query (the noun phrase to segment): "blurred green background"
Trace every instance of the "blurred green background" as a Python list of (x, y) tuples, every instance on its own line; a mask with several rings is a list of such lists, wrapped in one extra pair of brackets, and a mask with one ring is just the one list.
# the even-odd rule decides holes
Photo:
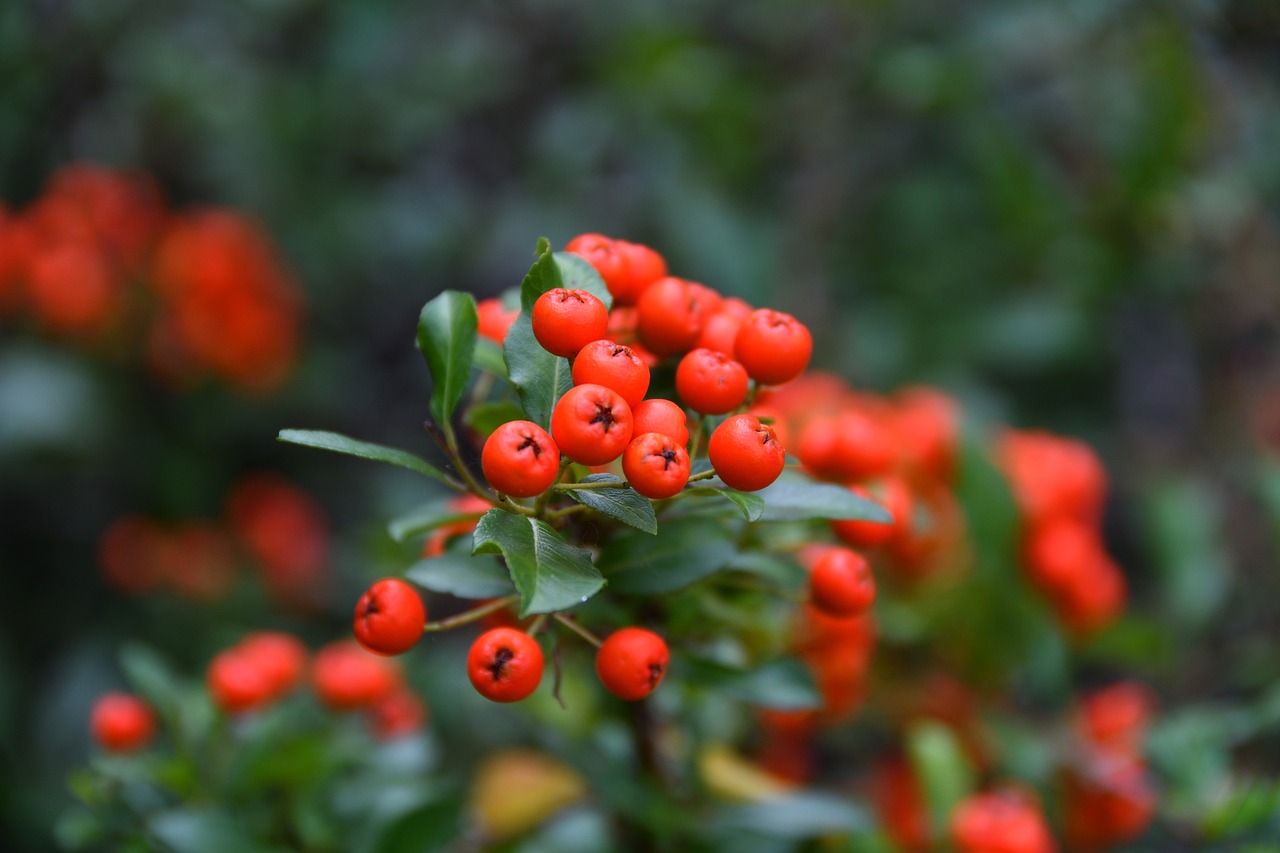
[[(303, 354), (290, 384), (271, 398), (247, 401), (219, 387), (199, 387), (179, 400), (18, 324), (0, 326), (0, 836), (37, 850), (65, 799), (65, 774), (88, 750), (82, 717), (92, 694), (117, 682), (113, 661), (120, 638), (142, 636), (195, 668), (241, 627), (301, 619), (235, 600), (218, 609), (127, 599), (107, 589), (94, 570), (97, 535), (123, 511), (209, 516), (236, 475), (263, 467), (283, 471), (318, 496), (338, 533), (335, 586), (321, 621), (338, 634), (367, 571), (359, 562), (382, 517), (406, 505), (401, 477), (275, 445), (278, 427), (315, 426), (422, 449), (427, 375), (411, 346), (419, 306), (446, 286), (491, 296), (519, 281), (539, 235), (558, 245), (587, 230), (654, 245), (676, 273), (796, 315), (814, 329), (817, 365), (875, 391), (923, 381), (956, 393), (977, 416), (1080, 435), (1098, 448), (1114, 478), (1107, 533), (1135, 592), (1129, 654), (1172, 702), (1242, 701), (1280, 674), (1280, 572), (1280, 71), (1280, 6), (1270, 0), (1075, 0), (1071, 2), (649, 2), (417, 2), (22, 0), (0, 6), (0, 198), (15, 209), (31, 201), (55, 169), (74, 159), (139, 168), (157, 177), (170, 203), (231, 205), (261, 220), (300, 279), (307, 299)], [(1252, 760), (1273, 770), (1280, 762), (1275, 743)]]

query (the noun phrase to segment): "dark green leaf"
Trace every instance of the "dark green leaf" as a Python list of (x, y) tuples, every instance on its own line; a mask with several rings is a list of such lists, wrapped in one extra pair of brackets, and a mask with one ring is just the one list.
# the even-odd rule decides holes
[(682, 519), (663, 526), (662, 536), (649, 537), (628, 531), (612, 540), (604, 549), (599, 562), (615, 591), (630, 594), (655, 594), (674, 591), (703, 578), (724, 567), (737, 551), (724, 525), (708, 525), (704, 519)]
[(386, 828), (375, 848), (376, 853), (418, 853), (422, 851), (446, 849), (460, 834), (465, 813), (464, 804), (457, 797), (449, 797), (441, 801), (431, 802), (401, 815)]
[(148, 821), (150, 833), (167, 849), (180, 853), (225, 853), (230, 850), (242, 853), (259, 853), (268, 849), (254, 842), (238, 821), (226, 812), (209, 807), (199, 808), (193, 807), (175, 809), (153, 815)]
[(452, 547), (439, 557), (420, 560), (404, 573), (407, 579), (429, 590), (467, 599), (482, 599), (499, 597), (511, 594), (514, 590), (511, 578), (505, 568), (496, 560), (488, 556), (476, 557)]
[(553, 407), (561, 395), (572, 387), (570, 364), (567, 359), (555, 356), (543, 349), (534, 336), (528, 312), (524, 310), (516, 320), (508, 333), (504, 346), (504, 357), (511, 383), (517, 388), (526, 417), (544, 428), (548, 428)]
[(677, 660), (684, 679), (715, 690), (752, 705), (783, 710), (803, 710), (821, 708), (822, 700), (811, 673), (799, 660), (788, 658), (771, 661), (751, 670), (734, 669), (709, 660), (685, 657)]
[(805, 587), (808, 581), (809, 573), (794, 561), (776, 555), (755, 551), (737, 553), (724, 568), (728, 570), (746, 572), (773, 581), (785, 589), (797, 591)]
[(803, 475), (785, 472), (783, 476), (766, 488), (753, 494), (764, 501), (764, 508), (759, 518), (764, 521), (795, 521), (815, 519), (853, 519), (891, 523), (893, 519), (889, 512), (874, 500), (858, 495), (848, 489), (838, 485), (816, 482)]
[(727, 499), (736, 505), (747, 521), (754, 521), (759, 520), (766, 506), (765, 500), (757, 494), (746, 493), (731, 489), (703, 486), (686, 490), (689, 494), (700, 496), (717, 496)]
[(495, 508), (481, 518), (475, 531), (474, 554), (501, 553), (521, 598), (520, 616), (572, 608), (600, 590), (605, 582), (592, 562), (589, 551), (569, 545), (556, 530), (544, 522)]
[(796, 839), (804, 839), (827, 835), (869, 831), (873, 822), (866, 812), (847, 797), (821, 793), (801, 793), (772, 798), (748, 805), (734, 806), (724, 810), (712, 821), (715, 829), (722, 832), (729, 831)]
[(522, 313), (528, 317), (536, 300), (545, 292), (563, 286), (559, 265), (555, 263), (554, 255), (548, 242), (543, 238), (539, 240), (537, 256), (533, 264), (521, 283), (520, 290), (520, 298)]
[[(595, 510), (652, 535), (657, 533), (657, 520), (651, 501), (627, 486), (616, 488), (582, 490), (572, 489), (567, 492), (572, 499)], [(610, 474), (592, 474), (583, 478), (579, 483), (584, 484), (603, 482), (624, 483), (622, 479)]]
[(504, 423), (514, 420), (525, 420), (525, 412), (513, 402), (507, 401), (500, 401), (479, 404), (471, 407), (466, 412), (465, 421), (468, 426), (482, 436), (487, 436)]
[(502, 352), (502, 346), (487, 338), (477, 338), (474, 356), (474, 365), (480, 369), (504, 378), (508, 375)]
[(442, 425), (448, 422), (465, 389), (468, 380), (476, 346), (477, 312), (473, 296), (468, 293), (446, 290), (425, 304), (420, 314), (417, 337), (417, 343), (428, 365), (433, 381), (433, 388), (430, 406), (433, 418)]
[(906, 739), (907, 751), (914, 771), (920, 782), (935, 833), (939, 835), (944, 831), (951, 813), (958, 802), (973, 791), (976, 782), (975, 775), (958, 740), (951, 729), (937, 722), (924, 722), (909, 728)]
[(278, 433), (279, 441), (336, 452), (402, 467), (444, 482), (451, 482), (445, 474), (420, 457), (406, 451), (356, 439), (333, 432), (311, 430), (285, 429)]
[(461, 513), (447, 500), (436, 500), (428, 503), (391, 521), (388, 525), (388, 532), (395, 541), (402, 542), (447, 524), (467, 520), (477, 519), (482, 513), (478, 512)]
[(119, 654), (120, 663), (126, 677), (134, 689), (158, 708), (166, 708), (170, 707), (178, 689), (176, 677), (167, 663), (154, 651), (148, 647), (135, 643), (129, 643), (122, 648)]

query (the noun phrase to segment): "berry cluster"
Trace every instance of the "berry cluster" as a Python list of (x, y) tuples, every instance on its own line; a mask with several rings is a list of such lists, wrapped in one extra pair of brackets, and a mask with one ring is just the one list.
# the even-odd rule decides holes
[(327, 565), (329, 546), (328, 520), (315, 500), (279, 475), (262, 473), (246, 476), (234, 484), (225, 502), (225, 521), (189, 520), (171, 526), (144, 515), (129, 515), (116, 520), (100, 535), (97, 558), (104, 578), (120, 590), (135, 594), (166, 588), (195, 601), (221, 600), (229, 591), (242, 557), (249, 562), (272, 593), (290, 603), (308, 603)]
[(1081, 442), (1040, 431), (1009, 431), (1002, 438), (996, 455), (1010, 481), (1023, 521), (1023, 564), (1030, 581), (1049, 600), (1064, 625), (1077, 634), (1091, 634), (1112, 621), (1125, 606), (1126, 587), (1123, 575), (1106, 550), (1099, 527), (1107, 488), (1106, 472), (1094, 452)]
[(143, 355), (160, 378), (184, 384), (210, 374), (247, 391), (262, 392), (277, 388), (290, 372), (297, 347), (301, 304), (299, 291), (261, 228), (234, 211), (214, 209), (168, 211), (154, 182), (145, 175), (113, 171), (86, 164), (73, 164), (54, 175), (41, 195), (23, 210), (11, 213), (0, 203), (0, 316), (23, 314), (52, 335), (79, 340), (105, 352), (131, 354), (137, 341), (144, 342)]

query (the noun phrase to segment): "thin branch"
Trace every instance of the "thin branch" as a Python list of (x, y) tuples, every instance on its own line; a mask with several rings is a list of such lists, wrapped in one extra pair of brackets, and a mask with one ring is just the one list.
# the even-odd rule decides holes
[(425, 623), (424, 632), (436, 632), (448, 630), (477, 621), (487, 615), (509, 606), (519, 601), (519, 595), (510, 595), (495, 600), (439, 621)]

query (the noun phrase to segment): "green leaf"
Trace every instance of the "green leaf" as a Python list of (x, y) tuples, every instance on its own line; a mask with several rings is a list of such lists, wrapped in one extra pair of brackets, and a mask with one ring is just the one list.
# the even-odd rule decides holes
[(975, 775), (958, 740), (950, 728), (942, 724), (930, 721), (915, 725), (908, 730), (906, 738), (907, 751), (914, 771), (920, 783), (930, 815), (930, 820), (936, 837), (942, 836), (955, 805), (973, 791), (976, 783)]
[(175, 809), (155, 814), (148, 820), (150, 834), (167, 849), (180, 853), (224, 853), (230, 849), (244, 853), (258, 853), (267, 849), (254, 841), (238, 821), (227, 812), (209, 807)]
[(478, 518), (482, 513), (476, 512), (459, 513), (450, 501), (442, 499), (430, 502), (389, 522), (387, 531), (395, 542), (403, 542), (409, 539), (450, 523)]
[(557, 531), (544, 522), (494, 508), (479, 520), (474, 537), (474, 554), (500, 553), (506, 560), (507, 568), (521, 598), (520, 616), (572, 608), (596, 593), (604, 586), (605, 581), (591, 561), (590, 552), (567, 544)]
[(456, 840), (461, 832), (466, 811), (460, 798), (451, 796), (439, 801), (430, 802), (399, 816), (385, 828), (374, 849), (378, 853), (416, 853), (420, 851), (448, 849), (452, 841)]
[(560, 252), (554, 254), (554, 260), (559, 272), (562, 287), (569, 289), (579, 289), (588, 291), (601, 300), (608, 308), (612, 306), (612, 296), (602, 278), (592, 265), (582, 257), (576, 254)]
[(755, 521), (760, 519), (766, 506), (766, 501), (757, 494), (747, 493), (727, 488), (720, 488), (703, 486), (686, 490), (689, 494), (697, 496), (716, 496), (725, 498), (736, 505), (747, 521)]
[(870, 831), (872, 824), (870, 816), (847, 797), (821, 793), (798, 793), (767, 799), (757, 803), (726, 808), (713, 819), (713, 828), (718, 831), (770, 836), (797, 840), (828, 835)]
[(503, 424), (513, 420), (525, 420), (525, 412), (513, 402), (507, 401), (499, 401), (479, 404), (471, 407), (466, 411), (465, 422), (468, 427), (483, 436), (487, 436)]
[(444, 593), (466, 599), (486, 599), (508, 595), (514, 591), (511, 578), (501, 564), (490, 557), (476, 557), (451, 547), (441, 556), (418, 561), (405, 572), (405, 578), (428, 590)]
[(432, 415), (438, 424), (447, 424), (466, 387), (476, 347), (477, 312), (474, 297), (468, 293), (446, 290), (425, 304), (420, 313), (417, 336), (417, 343), (428, 365), (433, 381), (433, 387), (430, 406)]
[(683, 657), (678, 660), (683, 679), (720, 692), (740, 701), (756, 706), (784, 710), (804, 710), (821, 708), (822, 700), (811, 673), (800, 661), (792, 658), (778, 659), (749, 670), (735, 669), (716, 662), (700, 658)]
[(669, 592), (682, 588), (723, 568), (735, 555), (736, 549), (724, 525), (709, 525), (701, 519), (682, 519), (663, 526), (662, 536), (652, 538), (628, 531), (610, 541), (601, 554), (599, 564), (610, 580), (611, 587), (617, 592), (643, 595)]
[(776, 583), (784, 589), (797, 592), (806, 587), (810, 574), (793, 560), (758, 551), (746, 551), (734, 555), (724, 569), (749, 573)]
[[(615, 488), (579, 490), (570, 488), (567, 493), (572, 499), (595, 510), (649, 534), (657, 534), (657, 520), (651, 501), (627, 486)], [(622, 478), (609, 474), (591, 474), (580, 480), (579, 484), (606, 482), (623, 483)]]
[(327, 450), (402, 467), (446, 483), (451, 482), (444, 473), (423, 459), (406, 451), (352, 438), (338, 433), (314, 430), (283, 429), (279, 433), (277, 439), (283, 442)]
[(517, 389), (526, 417), (544, 428), (548, 428), (553, 407), (560, 396), (572, 387), (571, 369), (567, 359), (555, 356), (543, 349), (534, 336), (528, 311), (523, 311), (513, 323), (504, 344), (504, 357), (511, 382)]
[(848, 489), (838, 485), (816, 482), (803, 475), (784, 472), (783, 476), (766, 488), (753, 493), (765, 503), (760, 521), (795, 521), (815, 519), (848, 519), (892, 523), (893, 519), (890, 513), (874, 500), (858, 495)]
[(475, 367), (492, 374), (505, 378), (507, 374), (507, 369), (503, 358), (502, 347), (493, 341), (486, 338), (477, 338), (473, 363)]
[(160, 655), (150, 648), (136, 643), (129, 643), (122, 648), (119, 654), (120, 664), (127, 679), (134, 689), (158, 708), (167, 708), (171, 706), (178, 690), (177, 678), (172, 670)]

